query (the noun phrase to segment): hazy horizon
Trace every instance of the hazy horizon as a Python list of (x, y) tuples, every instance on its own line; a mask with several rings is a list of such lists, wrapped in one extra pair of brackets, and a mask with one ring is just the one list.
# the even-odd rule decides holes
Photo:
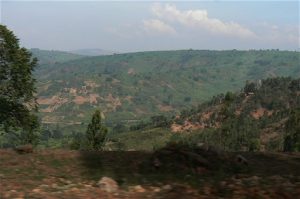
[(256, 2), (252, 1), (242, 2), (227, 2), (221, 1), (199, 2), (163, 2), (159, 3), (149, 2), (64, 2), (56, 1), (52, 2), (40, 1), (29, 2), (25, 1), (2, 1), (1, 12), (1, 22), (14, 32), (21, 41), (21, 45), (27, 48), (37, 48), (47, 50), (71, 51), (81, 49), (98, 49), (123, 53), (144, 51), (193, 49), (198, 50), (230, 50), (235, 49), (239, 50), (262, 49), (299, 50), (299, 1), (282, 2), (274, 1)]

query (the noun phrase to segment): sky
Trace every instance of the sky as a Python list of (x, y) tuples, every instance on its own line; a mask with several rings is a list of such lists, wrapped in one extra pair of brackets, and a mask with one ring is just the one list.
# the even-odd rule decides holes
[(68, 50), (96, 48), (120, 52), (130, 52), (160, 50), (195, 49), (209, 49), (213, 50), (234, 49), (246, 50), (251, 49), (265, 49), (298, 50), (300, 44), (299, 1), (193, 1), (189, 2), (183, 1), (163, 1), (159, 2), (145, 1), (116, 1), (112, 2), (104, 1), (50, 1), (0, 0), (1, 12), (1, 23), (11, 29), (20, 40), (22, 46), (29, 48), (37, 48), (51, 50)]

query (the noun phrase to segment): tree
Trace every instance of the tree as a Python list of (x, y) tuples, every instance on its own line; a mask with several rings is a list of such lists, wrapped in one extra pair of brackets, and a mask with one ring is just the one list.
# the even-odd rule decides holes
[[(19, 47), (19, 40), (14, 36), (13, 32), (7, 29), (5, 25), (0, 25), (0, 111), (0, 128), (3, 128), (5, 132), (9, 132), (11, 128), (18, 129), (24, 129), (28, 128), (28, 121), (35, 123), (33, 120), (37, 121), (33, 116), (32, 112), (37, 110), (37, 104), (34, 96), (35, 90), (34, 86), (35, 82), (32, 73), (35, 67), (36, 67), (37, 59), (32, 57), (31, 53), (24, 48)], [(32, 127), (38, 125), (34, 124)], [(33, 128), (29, 130), (32, 132)]]
[(296, 108), (298, 109), (293, 110), (290, 115), (285, 125), (286, 134), (284, 140), (284, 151), (300, 151), (300, 108)]
[(234, 100), (235, 96), (235, 94), (231, 92), (227, 92), (225, 96), (225, 102), (230, 103)]
[(256, 90), (256, 86), (254, 82), (251, 82), (247, 81), (245, 86), (244, 89), (244, 94), (245, 92), (248, 96), (249, 93), (254, 93)]
[(40, 127), (40, 123), (37, 116), (35, 115), (30, 115), (27, 119), (26, 126), (24, 126), (21, 132), (20, 136), (20, 140), (22, 144), (26, 144), (37, 145), (40, 139), (40, 135), (38, 131), (39, 127)]
[(107, 133), (107, 128), (101, 124), (101, 114), (100, 110), (96, 110), (92, 117), (91, 123), (89, 124), (87, 129), (86, 134), (88, 145), (88, 147), (94, 150), (101, 150), (103, 146)]

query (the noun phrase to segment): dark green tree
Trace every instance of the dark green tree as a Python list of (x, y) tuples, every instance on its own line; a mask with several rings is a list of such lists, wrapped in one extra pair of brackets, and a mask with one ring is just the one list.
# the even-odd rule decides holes
[(225, 101), (226, 103), (230, 103), (234, 100), (235, 96), (235, 94), (231, 92), (227, 92), (225, 96)]
[(245, 86), (244, 89), (244, 93), (249, 94), (250, 93), (254, 93), (256, 90), (256, 86), (254, 82), (251, 82), (247, 81)]
[(158, 116), (152, 116), (151, 118), (151, 122), (154, 127), (165, 127), (169, 126), (169, 122), (167, 118), (165, 116), (161, 115), (156, 115)]
[(101, 122), (101, 114), (100, 110), (96, 110), (92, 117), (91, 123), (88, 126), (86, 133), (88, 148), (95, 150), (101, 150), (103, 147), (107, 133), (107, 129)]
[(300, 151), (300, 108), (299, 108), (292, 111), (289, 118), (286, 123), (285, 127), (286, 131), (286, 134), (284, 140), (284, 151)]
[(0, 25), (0, 111), (0, 128), (4, 128), (7, 133), (11, 127), (20, 128), (24, 128), (27, 126), (28, 120), (31, 120), (33, 116), (31, 114), (37, 107), (36, 101), (34, 96), (35, 90), (34, 86), (35, 82), (32, 73), (35, 67), (36, 67), (37, 59), (32, 57), (31, 53), (24, 48), (19, 47), (19, 40), (14, 36), (13, 32), (7, 29), (5, 25)]

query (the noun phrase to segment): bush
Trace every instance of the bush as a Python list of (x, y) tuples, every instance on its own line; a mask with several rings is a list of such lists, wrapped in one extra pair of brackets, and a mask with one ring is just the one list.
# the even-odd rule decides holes
[(255, 151), (259, 151), (260, 147), (260, 140), (258, 139), (251, 139), (249, 143), (249, 151), (254, 152)]

